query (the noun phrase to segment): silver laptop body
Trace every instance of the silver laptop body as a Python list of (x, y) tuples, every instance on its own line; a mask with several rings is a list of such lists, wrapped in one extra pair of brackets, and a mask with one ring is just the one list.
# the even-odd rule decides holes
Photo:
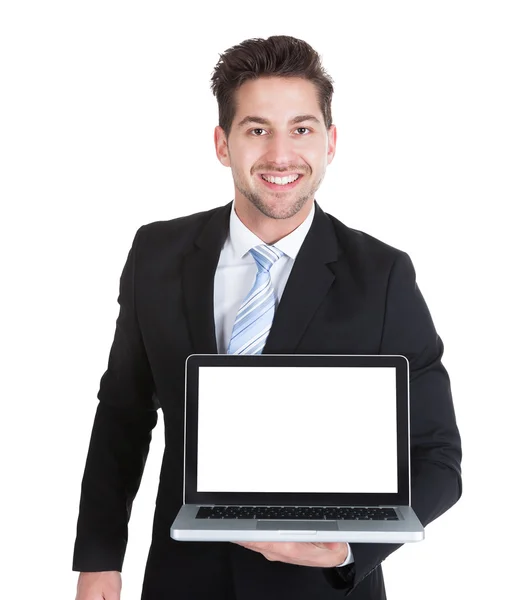
[(186, 362), (186, 385), (183, 504), (170, 529), (171, 538), (182, 541), (292, 541), (405, 543), (424, 539), (424, 529), (410, 505), (409, 394), (409, 366), (406, 357), (397, 355), (196, 355), (189, 356)]

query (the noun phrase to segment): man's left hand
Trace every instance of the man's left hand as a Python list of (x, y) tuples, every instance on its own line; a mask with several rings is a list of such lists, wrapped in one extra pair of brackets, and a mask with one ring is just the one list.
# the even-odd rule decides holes
[(348, 553), (348, 546), (345, 542), (322, 543), (318, 542), (314, 543), (308, 542), (234, 542), (246, 548), (260, 553), (266, 558), (271, 561), (279, 561), (292, 564), (315, 567), (330, 568), (343, 563), (347, 557)]

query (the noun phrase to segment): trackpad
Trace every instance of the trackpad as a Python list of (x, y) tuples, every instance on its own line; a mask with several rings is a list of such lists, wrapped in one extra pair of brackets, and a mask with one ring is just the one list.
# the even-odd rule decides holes
[(289, 531), (302, 530), (304, 531), (309, 530), (311, 531), (315, 530), (320, 531), (333, 531), (338, 530), (337, 521), (292, 521), (280, 520), (276, 521), (268, 520), (257, 520), (256, 530), (279, 530), (283, 531), (287, 530)]

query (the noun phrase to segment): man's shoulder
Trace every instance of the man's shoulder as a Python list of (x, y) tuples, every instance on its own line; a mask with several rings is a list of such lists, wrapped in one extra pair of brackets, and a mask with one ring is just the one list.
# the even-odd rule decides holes
[(214, 214), (227, 207), (219, 206), (211, 209), (190, 214), (166, 220), (161, 220), (148, 223), (144, 225), (139, 229), (149, 235), (154, 235), (166, 233), (172, 234), (175, 232), (182, 232), (191, 230), (198, 231), (207, 223)]
[(366, 232), (350, 227), (329, 213), (325, 213), (332, 223), (341, 251), (346, 255), (363, 263), (380, 262), (393, 264), (396, 259), (402, 255), (406, 255), (406, 252)]
[(172, 247), (183, 248), (190, 245), (200, 234), (209, 221), (217, 214), (221, 211), (226, 211), (229, 205), (225, 205), (202, 211), (166, 220), (159, 220), (144, 224), (138, 230), (137, 237), (141, 238), (141, 245), (153, 248), (163, 249), (168, 243)]

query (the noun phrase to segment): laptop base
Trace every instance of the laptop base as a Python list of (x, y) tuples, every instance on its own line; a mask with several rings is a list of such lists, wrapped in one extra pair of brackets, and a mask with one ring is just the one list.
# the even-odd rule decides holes
[(233, 541), (290, 542), (294, 541), (315, 542), (395, 543), (417, 542), (424, 539), (424, 528), (410, 506), (393, 506), (400, 518), (396, 521), (346, 520), (294, 520), (228, 519), (195, 519), (200, 505), (187, 504), (182, 506), (170, 529), (170, 536), (177, 541)]

